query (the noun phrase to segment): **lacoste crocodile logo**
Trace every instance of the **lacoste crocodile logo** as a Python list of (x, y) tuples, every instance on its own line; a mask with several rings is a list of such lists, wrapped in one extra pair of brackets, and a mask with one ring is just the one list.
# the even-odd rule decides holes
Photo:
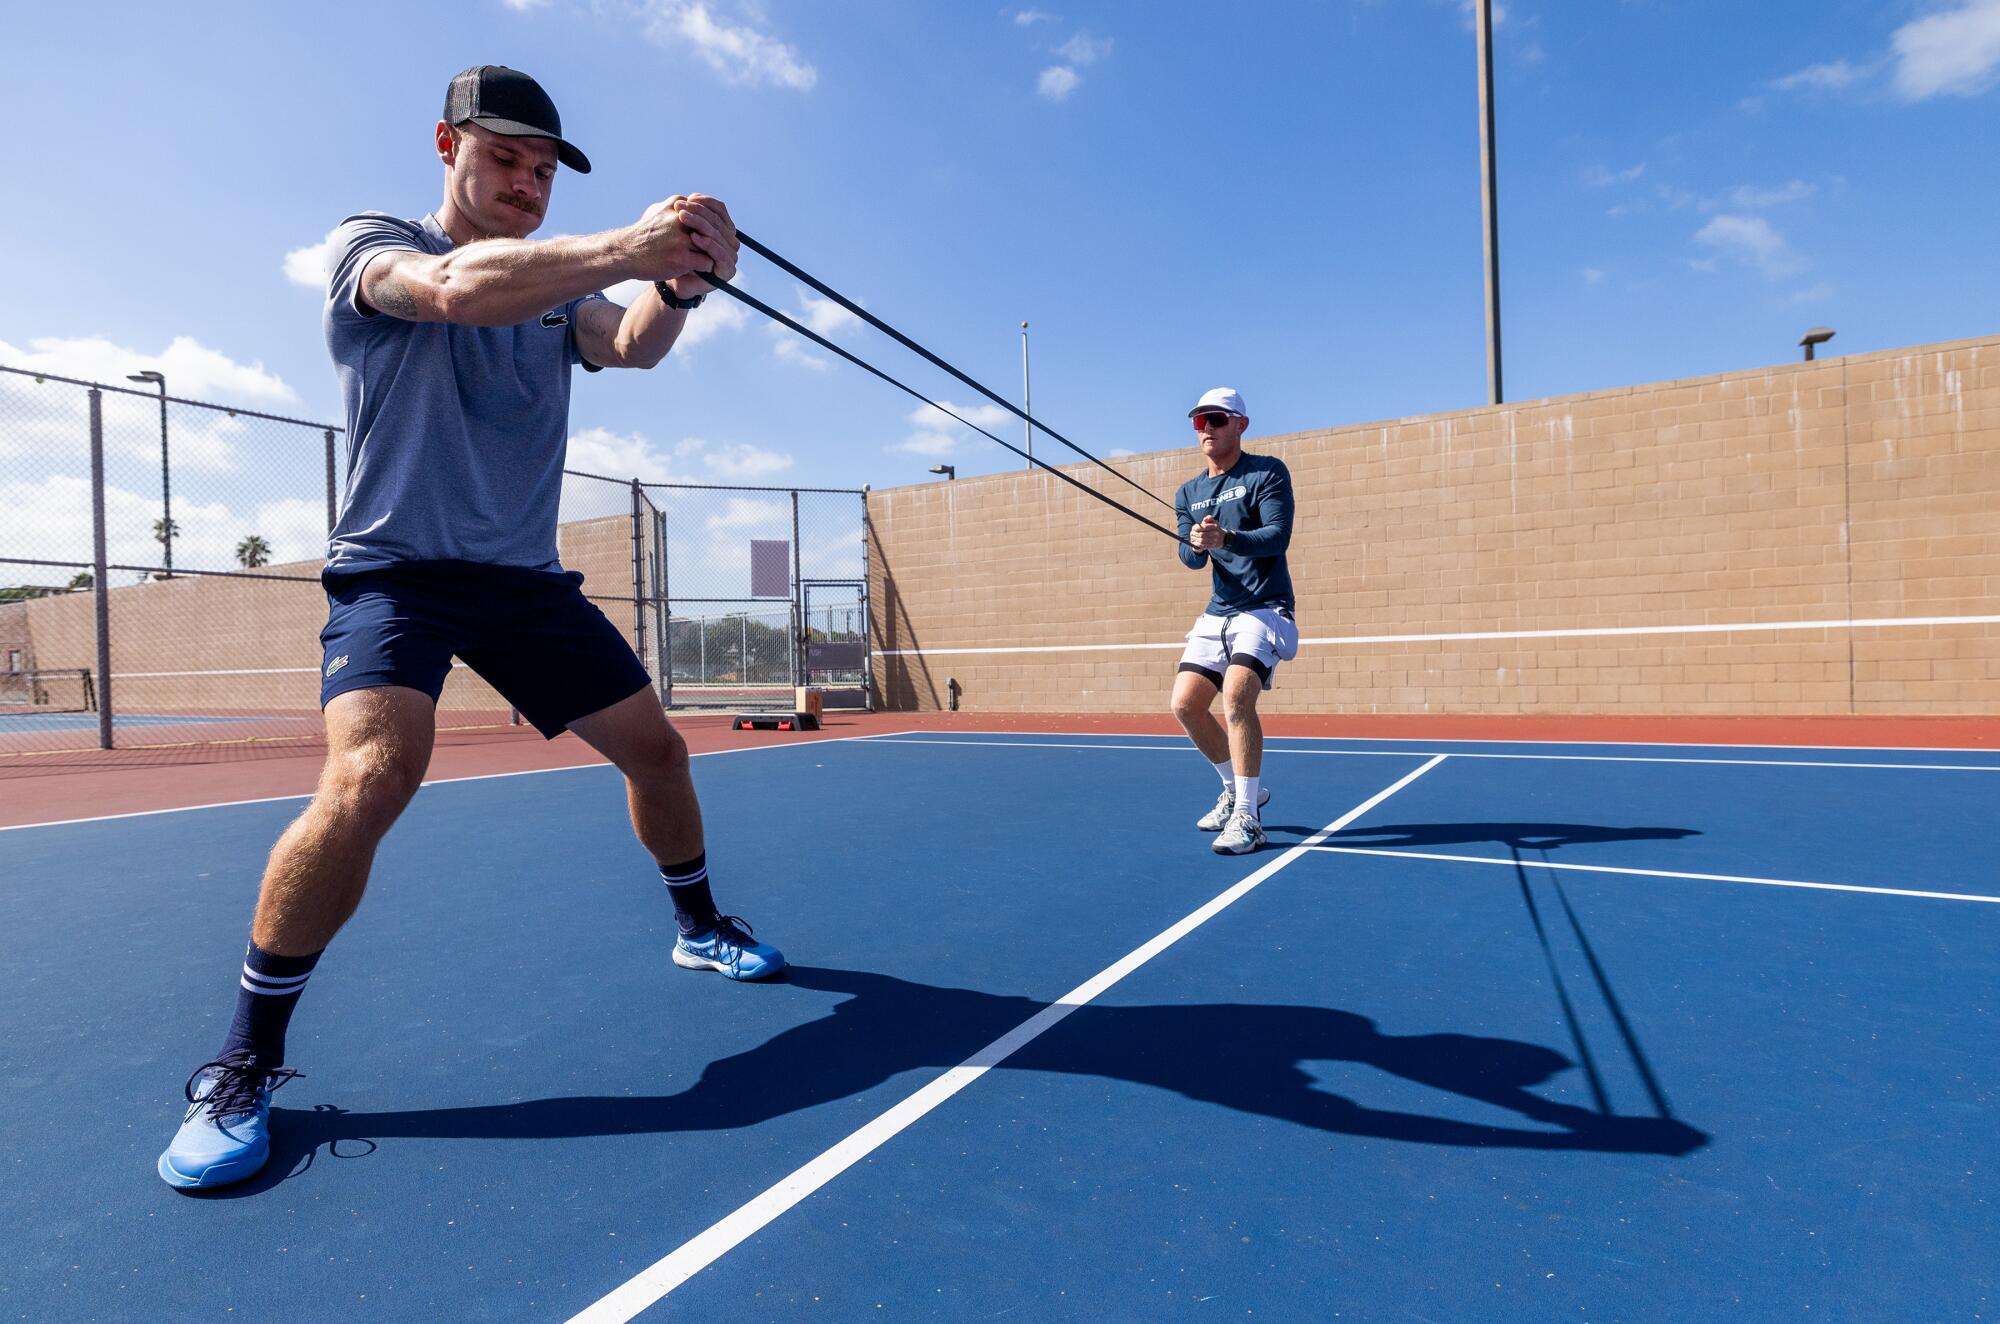
[(332, 660), (327, 666), (324, 675), (329, 678), (348, 664), (349, 658), (346, 654)]
[(556, 328), (568, 325), (569, 317), (564, 313), (552, 310), (543, 314), (540, 319), (540, 324), (545, 327)]

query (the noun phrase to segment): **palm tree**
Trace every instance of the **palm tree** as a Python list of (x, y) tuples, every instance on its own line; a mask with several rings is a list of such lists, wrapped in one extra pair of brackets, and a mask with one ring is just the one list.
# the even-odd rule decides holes
[(172, 521), (162, 518), (154, 521), (152, 527), (155, 540), (165, 546), (170, 538), (180, 536), (181, 530), (178, 521)]
[(73, 590), (82, 590), (94, 588), (94, 574), (90, 571), (80, 571), (70, 579), (68, 587)]
[(251, 534), (244, 537), (236, 546), (235, 553), (240, 564), (246, 568), (257, 568), (268, 564), (271, 556), (271, 548), (269, 543), (259, 535)]

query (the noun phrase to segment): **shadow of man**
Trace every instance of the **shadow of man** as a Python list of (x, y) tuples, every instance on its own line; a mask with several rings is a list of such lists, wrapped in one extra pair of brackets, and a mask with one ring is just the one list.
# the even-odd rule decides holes
[[(1384, 1035), (1364, 1016), (1327, 1008), (1246, 1004), (1106, 1006), (1087, 1005), (998, 1065), (1000, 1070), (1056, 1072), (1118, 1079), (1329, 1132), (1423, 1143), (1684, 1156), (1708, 1142), (1706, 1134), (1670, 1117), (1615, 1116), (1547, 1099), (1531, 1091), (1573, 1064), (1552, 1048), (1508, 1039), (1457, 1034)], [(780, 1032), (759, 1046), (711, 1063), (693, 1085), (676, 1094), (554, 1097), (514, 1103), (353, 1113), (336, 1107), (272, 1108), (272, 1163), (259, 1177), (217, 1195), (254, 1194), (306, 1169), (321, 1148), (344, 1158), (343, 1146), (366, 1146), (390, 1138), (545, 1139), (740, 1129), (861, 1094), (907, 1071), (951, 1068), (1048, 1006), (1034, 999), (924, 984), (868, 972), (792, 966), (790, 984), (843, 996), (829, 1014)], [(1536, 1126), (1513, 1127), (1371, 1108), (1322, 1089), (1299, 1063), (1350, 1060), (1450, 1094), (1511, 1111)]]

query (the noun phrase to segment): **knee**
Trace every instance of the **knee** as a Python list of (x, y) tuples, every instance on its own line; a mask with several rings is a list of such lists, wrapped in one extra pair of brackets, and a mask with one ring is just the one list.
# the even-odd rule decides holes
[(657, 737), (646, 741), (623, 770), (632, 781), (643, 783), (677, 781), (687, 776), (690, 756), (685, 740), (679, 732), (666, 726)]
[(422, 782), (424, 763), (388, 742), (370, 741), (331, 754), (316, 800), (341, 813), (344, 819), (380, 832), (385, 831), (412, 799)]

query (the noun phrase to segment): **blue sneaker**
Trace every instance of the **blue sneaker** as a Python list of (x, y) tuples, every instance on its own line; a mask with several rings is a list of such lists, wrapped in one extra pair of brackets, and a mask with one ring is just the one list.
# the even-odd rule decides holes
[(245, 1180), (260, 1171), (269, 1159), (268, 1113), (271, 1092), (299, 1074), (288, 1069), (262, 1069), (247, 1057), (237, 1056), (202, 1064), (191, 1076), (184, 1089), (189, 1106), (179, 1131), (158, 1160), (158, 1173), (169, 1185), (181, 1189), (209, 1189)]
[(682, 935), (677, 938), (672, 954), (673, 962), (681, 968), (717, 971), (734, 980), (756, 980), (776, 974), (787, 966), (782, 953), (769, 944), (754, 941), (750, 924), (738, 917), (722, 916), (714, 930), (707, 934), (694, 937)]

